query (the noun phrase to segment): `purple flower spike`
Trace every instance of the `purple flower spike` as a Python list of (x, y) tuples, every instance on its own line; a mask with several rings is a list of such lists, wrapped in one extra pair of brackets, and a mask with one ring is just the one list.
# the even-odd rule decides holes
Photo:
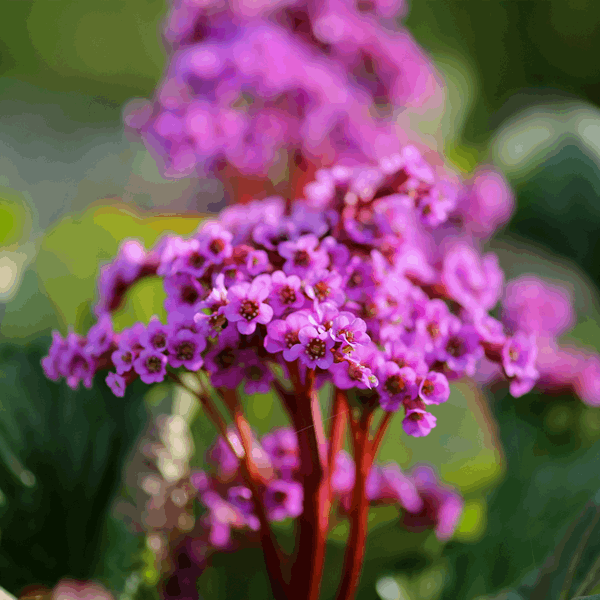
[(248, 335), (254, 332), (258, 323), (263, 324), (267, 324), (273, 318), (273, 309), (269, 305), (264, 303), (271, 290), (271, 283), (269, 275), (260, 275), (256, 277), (252, 283), (241, 283), (230, 288), (228, 293), (229, 303), (225, 309), (224, 314), (229, 321), (237, 324), (238, 332)]
[(107, 375), (106, 380), (107, 385), (111, 390), (115, 396), (123, 398), (125, 394), (126, 385), (125, 377), (112, 372)]
[(155, 383), (163, 381), (166, 374), (167, 357), (163, 354), (155, 350), (143, 350), (133, 364), (135, 371), (139, 374), (142, 381), (148, 384)]
[(291, 348), (290, 355), (292, 359), (299, 358), (301, 362), (309, 368), (315, 368), (328, 369), (333, 363), (333, 354), (330, 352), (334, 345), (334, 341), (327, 332), (319, 332), (312, 324), (304, 327), (298, 332), (299, 344)]
[(427, 436), (436, 425), (437, 420), (435, 416), (422, 409), (414, 408), (407, 411), (406, 415), (402, 423), (403, 428), (406, 434), (415, 437), (422, 437)]
[(271, 353), (282, 352), (284, 360), (289, 362), (295, 360), (297, 357), (296, 351), (293, 350), (296, 345), (300, 344), (299, 335), (299, 331), (304, 327), (310, 324), (309, 319), (309, 313), (306, 311), (300, 311), (290, 314), (283, 320), (277, 320), (273, 321), (267, 325), (267, 335), (265, 336), (264, 345), (266, 350)]
[(328, 266), (329, 258), (327, 252), (322, 249), (316, 250), (319, 245), (319, 240), (315, 235), (309, 234), (300, 237), (299, 240), (280, 243), (277, 248), (278, 252), (286, 261), (283, 267), (283, 271), (287, 274), (295, 274), (302, 278), (306, 277), (309, 272), (320, 269), (324, 269)]
[(419, 386), (419, 396), (425, 404), (440, 404), (447, 401), (450, 395), (450, 389), (447, 378), (441, 373), (433, 371), (428, 373)]
[(380, 405), (383, 410), (394, 412), (398, 410), (405, 399), (412, 400), (416, 398), (418, 389), (416, 382), (416, 375), (413, 369), (409, 367), (400, 368), (395, 362), (387, 361), (378, 369), (378, 377), (380, 384), (378, 388), (380, 396)]
[(537, 375), (535, 364), (537, 356), (537, 349), (536, 338), (534, 334), (528, 335), (522, 332), (519, 332), (507, 340), (502, 349), (502, 363), (507, 377), (531, 378), (535, 378)]
[(303, 506), (303, 489), (301, 484), (294, 481), (274, 480), (268, 483), (265, 493), (264, 501), (269, 520), (274, 521), (281, 521), (289, 517), (295, 518), (302, 514)]
[(298, 276), (294, 275), (287, 276), (283, 271), (275, 271), (271, 276), (271, 281), (272, 287), (269, 296), (269, 300), (275, 316), (279, 316), (289, 310), (299, 310), (304, 306), (306, 299), (302, 290), (301, 280)]
[(169, 359), (169, 364), (176, 368), (184, 366), (191, 371), (197, 371), (203, 364), (203, 360), (201, 353), (206, 347), (206, 340), (204, 335), (192, 332), (188, 329), (182, 329), (174, 335), (170, 336), (168, 341)]

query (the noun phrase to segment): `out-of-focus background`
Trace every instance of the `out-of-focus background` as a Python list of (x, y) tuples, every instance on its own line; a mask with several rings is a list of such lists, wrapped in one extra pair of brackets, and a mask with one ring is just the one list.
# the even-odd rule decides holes
[[(66, 386), (45, 381), (39, 364), (52, 329), (85, 331), (92, 321), (90, 308), (99, 265), (111, 259), (122, 239), (134, 237), (149, 245), (165, 231), (190, 234), (202, 216), (224, 207), (224, 190), (216, 179), (165, 181), (141, 143), (125, 138), (121, 118), (124, 105), (133, 98), (150, 96), (166, 63), (158, 28), (167, 8), (164, 0), (101, 0), (92, 4), (75, 0), (4, 0), (0, 28), (0, 463), (0, 586), (17, 595), (27, 584), (53, 585), (60, 577), (98, 578), (121, 598), (151, 598), (160, 576), (149, 544), (133, 531), (136, 477), (131, 471), (139, 436), (158, 414), (176, 414), (194, 430), (184, 458), (199, 467), (212, 436), (202, 417), (168, 387), (159, 387), (124, 404), (100, 384), (91, 391), (70, 392)], [(509, 277), (530, 271), (565, 283), (575, 296), (579, 319), (571, 338), (592, 348), (600, 348), (598, 285), (600, 280), (600, 62), (600, 4), (589, 0), (503, 1), (454, 0), (413, 0), (405, 24), (430, 55), (447, 83), (447, 111), (440, 120), (421, 124), (425, 133), (442, 132), (446, 156), (456, 168), (468, 174), (480, 161), (501, 168), (515, 189), (517, 209), (510, 223), (491, 243)], [(569, 396), (548, 400), (534, 393), (520, 400), (487, 396), (465, 384), (456, 384), (450, 402), (437, 410), (438, 426), (428, 438), (406, 440), (397, 423), (382, 450), (382, 460), (397, 460), (404, 469), (422, 461), (434, 464), (445, 481), (458, 487), (466, 498), (466, 511), (456, 536), (443, 554), (402, 538), (383, 538), (367, 565), (364, 597), (388, 599), (449, 597), (469, 599), (507, 587), (528, 574), (532, 579), (568, 520), (600, 483), (597, 463), (600, 415)], [(162, 312), (162, 292), (151, 282), (138, 286), (117, 318), (117, 328)], [(253, 421), (261, 433), (284, 420), (268, 396), (248, 399)], [(205, 597), (230, 597), (224, 565), (207, 574)], [(372, 525), (390, 518), (383, 512)], [(335, 535), (344, 539), (343, 525)]]

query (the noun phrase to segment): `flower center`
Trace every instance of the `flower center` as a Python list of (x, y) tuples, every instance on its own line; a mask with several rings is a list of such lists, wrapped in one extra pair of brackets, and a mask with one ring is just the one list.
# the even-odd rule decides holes
[(424, 417), (424, 413), (414, 412), (407, 416), (412, 421), (419, 421), (423, 419)]
[(316, 360), (325, 356), (326, 349), (326, 345), (324, 341), (318, 338), (316, 338), (311, 340), (308, 344), (306, 348), (306, 353), (312, 360)]
[(355, 288), (360, 286), (363, 282), (363, 277), (361, 273), (357, 271), (354, 271), (350, 277), (347, 284), (349, 288)]
[(299, 343), (299, 341), (298, 332), (290, 332), (286, 334), (284, 339), (288, 349)]
[(227, 369), (231, 367), (235, 361), (235, 354), (232, 348), (226, 348), (219, 353), (215, 358), (216, 364), (222, 369)]
[(202, 255), (197, 252), (192, 252), (188, 258), (188, 265), (193, 268), (197, 269), (201, 268), (204, 264), (207, 259)]
[(297, 298), (295, 290), (290, 286), (286, 286), (281, 288), (279, 292), (280, 299), (283, 304), (291, 304), (296, 302)]
[(154, 335), (151, 340), (151, 345), (156, 349), (160, 349), (165, 347), (166, 343), (166, 339), (164, 335), (159, 333)]
[(520, 353), (514, 346), (511, 346), (508, 353), (511, 361), (515, 362), (519, 359)]
[(257, 366), (251, 366), (247, 371), (246, 373), (248, 378), (253, 381), (259, 381), (262, 379), (263, 375), (263, 371)]
[(429, 380), (425, 380), (423, 384), (422, 391), (425, 395), (429, 396), (430, 395), (434, 392), (434, 387), (433, 383)]
[(128, 351), (121, 355), (121, 361), (126, 364), (130, 364), (132, 361), (132, 353)]
[(446, 352), (451, 356), (456, 358), (461, 356), (465, 353), (463, 341), (459, 338), (454, 337), (449, 340), (446, 348)]
[(434, 322), (431, 322), (427, 324), (426, 329), (432, 339), (436, 339), (440, 334), (440, 329), (438, 323)]
[(315, 293), (319, 301), (323, 301), (330, 296), (331, 290), (327, 283), (323, 281), (319, 281), (314, 287)]
[(343, 329), (338, 332), (338, 335), (343, 336), (345, 336), (345, 339), (349, 342), (353, 342), (354, 340), (354, 335), (353, 331), (347, 329)]
[(406, 386), (405, 381), (401, 377), (401, 376), (396, 374), (391, 376), (386, 380), (385, 387), (386, 391), (391, 395), (395, 395), (400, 393), (404, 391)]
[(160, 371), (162, 367), (162, 362), (158, 357), (154, 356), (150, 356), (146, 361), (146, 367), (149, 373), (156, 373)]
[(209, 323), (212, 328), (217, 332), (222, 331), (227, 323), (227, 320), (225, 316), (221, 314), (215, 313), (209, 317)]
[(194, 353), (196, 346), (193, 342), (185, 341), (178, 346), (176, 350), (178, 360), (186, 361), (191, 360), (194, 355)]
[(363, 367), (357, 364), (353, 364), (351, 363), (348, 368), (348, 375), (351, 380), (360, 381), (363, 379)]
[(288, 495), (281, 491), (275, 491), (273, 495), (273, 501), (277, 504), (281, 504), (286, 500), (287, 496)]
[(241, 302), (239, 314), (249, 322), (257, 316), (258, 316), (259, 308), (258, 303), (252, 300), (245, 300)]
[(294, 259), (294, 264), (300, 267), (308, 267), (310, 263), (310, 257), (309, 253), (305, 250), (299, 250), (295, 252)]
[(209, 246), (209, 250), (214, 254), (216, 255), (223, 251), (225, 247), (225, 243), (221, 239), (217, 238), (213, 240), (212, 241)]
[(182, 288), (181, 293), (181, 299), (183, 303), (191, 305), (195, 304), (199, 297), (198, 291), (192, 286), (187, 285)]

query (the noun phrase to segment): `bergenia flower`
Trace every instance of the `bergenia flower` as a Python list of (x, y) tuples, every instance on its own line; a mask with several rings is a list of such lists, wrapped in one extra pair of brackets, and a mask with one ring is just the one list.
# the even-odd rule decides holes
[(252, 334), (256, 329), (257, 324), (265, 324), (272, 320), (273, 314), (273, 308), (264, 302), (271, 292), (271, 281), (269, 275), (260, 275), (251, 283), (240, 283), (229, 289), (228, 295), (229, 303), (225, 309), (224, 314), (229, 321), (235, 323), (240, 333), (245, 334)]

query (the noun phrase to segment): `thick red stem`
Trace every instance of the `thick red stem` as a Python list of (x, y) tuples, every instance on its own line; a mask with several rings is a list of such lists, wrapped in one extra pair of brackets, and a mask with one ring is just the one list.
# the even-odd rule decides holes
[(366, 492), (366, 482), (376, 456), (393, 413), (385, 413), (373, 440), (369, 439), (369, 431), (373, 413), (371, 409), (365, 409), (358, 422), (350, 417), (356, 468), (356, 478), (353, 492), (352, 505), (350, 516), (350, 533), (347, 543), (343, 569), (343, 576), (337, 595), (337, 600), (353, 600), (357, 592), (364, 559), (368, 529), (369, 501)]
[(314, 371), (309, 370), (302, 384), (296, 365), (293, 362), (290, 366), (290, 376), (295, 388), (292, 394), (276, 385), (297, 434), (300, 460), (299, 476), (303, 485), (304, 493), (304, 503), (302, 516), (297, 521), (298, 532), (296, 542), (296, 551), (294, 556), (290, 586), (295, 598), (306, 600), (318, 600), (324, 564), (326, 538), (328, 529), (330, 500), (326, 443), (317, 393), (314, 389)]

